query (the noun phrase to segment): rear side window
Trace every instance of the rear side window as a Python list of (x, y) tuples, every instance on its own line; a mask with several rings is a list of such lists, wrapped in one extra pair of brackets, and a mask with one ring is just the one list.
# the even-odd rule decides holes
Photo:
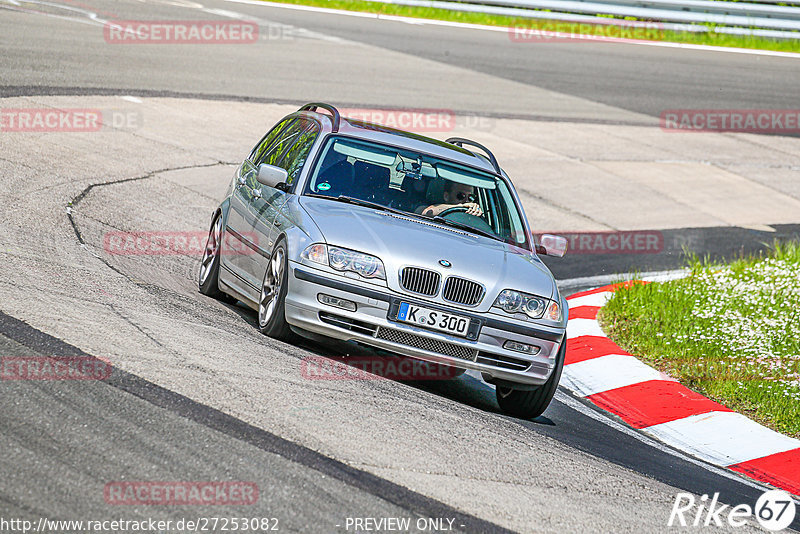
[(252, 162), (257, 165), (260, 160), (265, 157), (269, 150), (280, 138), (284, 137), (290, 127), (297, 120), (293, 118), (286, 118), (270, 130), (253, 150), (248, 158)]
[(319, 131), (318, 125), (312, 121), (302, 119), (298, 119), (280, 133), (259, 159), (254, 162), (256, 169), (261, 164), (267, 164), (284, 168), (288, 172), (287, 182), (290, 186), (299, 175), (309, 152), (317, 138)]

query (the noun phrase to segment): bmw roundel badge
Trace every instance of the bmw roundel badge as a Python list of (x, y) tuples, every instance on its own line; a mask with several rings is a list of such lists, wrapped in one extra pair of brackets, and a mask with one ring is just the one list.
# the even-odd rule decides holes
[(438, 262), (442, 267), (449, 268), (453, 265), (447, 260), (443, 259)]

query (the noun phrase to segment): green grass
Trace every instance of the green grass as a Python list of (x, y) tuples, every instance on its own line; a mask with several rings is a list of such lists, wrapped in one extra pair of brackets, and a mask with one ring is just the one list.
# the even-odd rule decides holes
[(624, 349), (697, 391), (784, 434), (800, 438), (800, 243), (775, 243), (768, 254), (740, 259), (726, 266), (692, 259), (688, 278), (661, 283), (639, 284), (617, 291), (601, 311), (600, 323), (613, 340)]
[[(504, 27), (532, 29), (606, 35), (616, 35), (620, 33), (602, 33), (608, 31), (602, 26), (583, 24), (578, 25), (570, 23), (455, 11), (434, 8), (406, 6), (361, 0), (262, 0), (281, 3), (303, 5), (398, 16), (423, 18)], [(614, 26), (625, 36), (681, 43), (759, 49), (792, 52), (800, 52), (800, 31), (796, 40), (775, 40), (758, 37), (719, 34), (712, 31), (699, 33), (670, 31), (664, 30), (650, 31)], [(548, 43), (548, 39), (531, 39), (520, 43), (521, 47), (528, 43), (537, 44)], [(609, 15), (598, 15), (599, 19)], [(626, 18), (634, 22), (633, 17)]]

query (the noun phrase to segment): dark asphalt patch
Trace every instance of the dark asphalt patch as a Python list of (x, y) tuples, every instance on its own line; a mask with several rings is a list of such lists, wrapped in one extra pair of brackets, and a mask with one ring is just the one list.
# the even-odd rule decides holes
[(602, 250), (592, 246), (593, 240), (589, 239), (589, 245), (581, 250), (568, 250), (564, 258), (554, 258), (542, 256), (544, 262), (558, 280), (622, 273), (620, 279), (624, 278), (624, 273), (649, 272), (685, 268), (691, 255), (716, 261), (728, 262), (740, 257), (766, 252), (774, 240), (800, 240), (800, 224), (771, 225), (775, 232), (737, 227), (682, 228), (657, 231), (662, 237), (658, 250), (648, 250), (614, 253), (596, 253)]

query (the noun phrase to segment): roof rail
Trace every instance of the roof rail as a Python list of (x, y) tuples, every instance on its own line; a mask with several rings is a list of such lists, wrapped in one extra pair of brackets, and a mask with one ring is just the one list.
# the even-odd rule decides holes
[(332, 116), (332, 131), (337, 133), (339, 128), (340, 122), (340, 114), (338, 110), (333, 106), (328, 104), (322, 103), (309, 103), (301, 107), (299, 111), (315, 111), (317, 108), (321, 108), (330, 112)]
[(463, 148), (463, 145), (467, 145), (475, 147), (480, 149), (484, 151), (495, 170), (496, 170), (497, 174), (502, 175), (501, 169), (495, 157), (489, 149), (482, 145), (474, 141), (463, 138), (453, 137), (446, 140), (447, 143), (450, 143)]

